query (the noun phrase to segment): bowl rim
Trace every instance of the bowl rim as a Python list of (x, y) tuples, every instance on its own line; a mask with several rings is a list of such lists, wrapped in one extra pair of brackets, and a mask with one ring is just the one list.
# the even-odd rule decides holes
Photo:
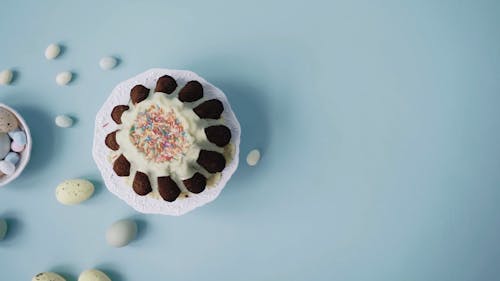
[(20, 155), (20, 161), (14, 173), (8, 176), (6, 175), (0, 178), (0, 188), (8, 184), (14, 180), (20, 175), (27, 165), (30, 159), (32, 147), (32, 140), (31, 133), (29, 127), (23, 117), (14, 109), (6, 104), (0, 103), (0, 108), (4, 108), (13, 113), (18, 120), (21, 124), (21, 129), (26, 133), (27, 141), (25, 148)]

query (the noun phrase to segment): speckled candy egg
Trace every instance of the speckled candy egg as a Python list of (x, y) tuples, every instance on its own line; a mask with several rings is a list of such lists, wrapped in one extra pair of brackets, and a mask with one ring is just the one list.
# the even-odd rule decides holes
[(67, 180), (58, 185), (56, 189), (56, 199), (61, 203), (67, 205), (73, 205), (78, 204), (90, 198), (94, 191), (94, 185), (90, 181), (82, 179), (70, 179), (72, 180)]
[(78, 279), (78, 281), (111, 281), (111, 280), (106, 274), (101, 271), (94, 269), (89, 269), (91, 270), (87, 270), (81, 273)]
[(36, 275), (32, 278), (32, 281), (65, 281), (67, 280), (58, 274), (53, 272), (44, 272)]
[(5, 158), (5, 156), (9, 153), (10, 149), (11, 143), (9, 136), (5, 133), (0, 133), (0, 160)]
[(106, 239), (109, 245), (116, 247), (122, 247), (128, 244), (136, 237), (137, 231), (137, 225), (134, 220), (125, 219), (116, 222), (109, 227), (106, 234)]
[(11, 131), (17, 128), (18, 126), (18, 121), (14, 114), (4, 108), (0, 108), (0, 132), (6, 133)]

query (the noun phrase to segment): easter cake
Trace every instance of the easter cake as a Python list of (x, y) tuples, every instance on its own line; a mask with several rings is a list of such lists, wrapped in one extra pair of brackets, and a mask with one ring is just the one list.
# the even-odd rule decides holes
[(240, 127), (224, 94), (218, 89), (193, 72), (161, 69), (154, 69), (128, 80), (117, 86), (99, 113), (96, 120), (96, 136), (94, 142), (94, 156), (109, 189), (140, 212), (180, 215), (215, 199), (236, 168), (238, 161)]

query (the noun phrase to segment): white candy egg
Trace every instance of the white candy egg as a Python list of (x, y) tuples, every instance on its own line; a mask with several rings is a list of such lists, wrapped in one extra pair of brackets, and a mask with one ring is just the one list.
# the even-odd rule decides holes
[(260, 156), (260, 151), (256, 149), (253, 150), (248, 153), (246, 160), (248, 165), (253, 166), (254, 166), (259, 162), (261, 155)]
[(106, 70), (110, 70), (116, 67), (117, 63), (117, 59), (113, 57), (109, 56), (108, 57), (104, 57), (99, 61), (99, 65), (101, 69)]
[(62, 72), (58, 74), (57, 73), (56, 79), (56, 83), (61, 86), (66, 85), (71, 81), (73, 76), (71, 72), (67, 71), (63, 72)]
[(6, 175), (11, 175), (15, 172), (15, 168), (16, 169), (14, 164), (8, 161), (3, 160), (1, 161), (0, 162), (0, 172)]
[(73, 205), (78, 204), (90, 198), (94, 191), (94, 185), (90, 181), (82, 179), (73, 179), (67, 180), (59, 184), (56, 188), (56, 199), (61, 203), (67, 205)]
[(13, 72), (10, 70), (5, 70), (0, 72), (0, 85), (6, 85), (10, 84), (13, 78)]
[(6, 235), (8, 227), (8, 226), (5, 220), (4, 219), (0, 219), (0, 241), (4, 239)]
[(36, 275), (32, 278), (32, 281), (65, 281), (67, 280), (58, 274), (53, 272), (44, 272)]
[(106, 239), (109, 245), (116, 247), (122, 247), (128, 244), (136, 237), (137, 231), (137, 225), (135, 221), (126, 219), (115, 222), (108, 229), (106, 233)]
[(111, 281), (111, 280), (104, 272), (94, 269), (89, 269), (91, 270), (87, 270), (81, 273), (78, 278), (78, 281)]
[(54, 59), (60, 55), (61, 49), (59, 45), (55, 44), (51, 44), (46, 48), (45, 53), (45, 55), (46, 59), (50, 60)]
[(70, 117), (66, 115), (58, 115), (55, 119), (55, 123), (58, 127), (67, 128), (71, 127), (73, 124), (73, 119)]

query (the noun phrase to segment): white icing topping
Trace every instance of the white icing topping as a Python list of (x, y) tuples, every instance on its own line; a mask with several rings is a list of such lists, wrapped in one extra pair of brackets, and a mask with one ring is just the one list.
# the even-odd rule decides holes
[[(211, 120), (201, 119), (196, 115), (192, 109), (202, 102), (202, 100), (191, 103), (183, 103), (177, 99), (178, 92), (185, 85), (179, 85), (174, 93), (168, 95), (163, 93), (151, 91), (148, 98), (134, 105), (130, 100), (128, 105), (130, 109), (126, 111), (121, 115), (122, 125), (117, 126), (119, 130), (116, 134), (116, 140), (121, 148), (115, 153), (124, 155), (131, 164), (130, 173), (127, 181), (131, 186), (136, 172), (139, 171), (148, 174), (153, 192), (147, 195), (158, 199), (157, 177), (170, 176), (177, 184), (182, 192), (188, 192), (182, 182), (184, 180), (190, 178), (197, 172), (198, 172), (209, 178), (213, 176), (196, 163), (200, 150), (205, 149), (222, 153), (224, 152), (224, 148), (218, 147), (207, 140), (204, 130), (205, 127), (216, 124), (221, 124), (221, 120)], [(165, 112), (169, 112), (172, 110), (186, 133), (185, 136), (188, 147), (180, 157), (175, 157), (168, 161), (158, 162), (148, 159), (147, 155), (139, 150), (132, 140), (130, 130), (136, 123), (138, 115), (143, 113), (153, 106), (161, 108)]]

